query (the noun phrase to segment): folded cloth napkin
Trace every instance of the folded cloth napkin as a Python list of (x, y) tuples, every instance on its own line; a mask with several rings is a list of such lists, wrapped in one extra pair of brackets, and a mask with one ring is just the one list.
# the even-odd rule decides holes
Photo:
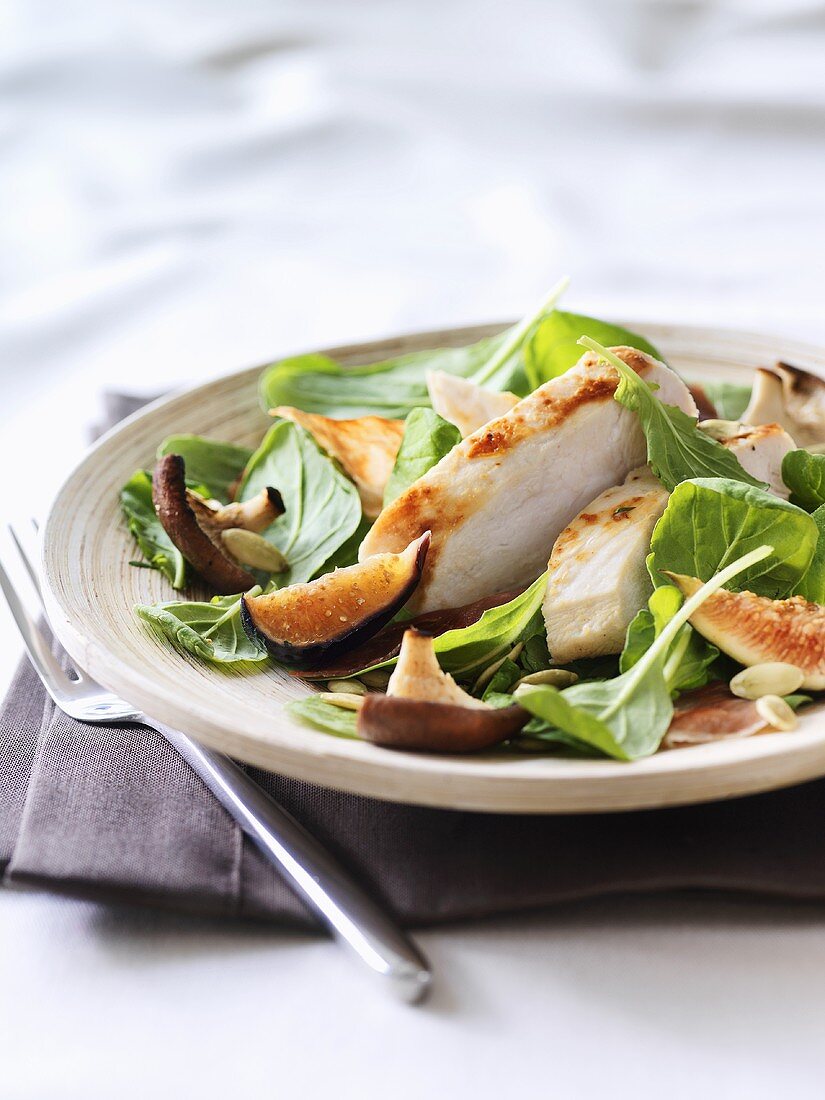
[[(698, 888), (766, 894), (797, 899), (825, 899), (825, 780), (734, 801), (690, 807), (607, 815), (490, 815), (419, 808), (353, 796), (252, 769), (253, 777), (312, 831), (404, 924), (417, 925), (544, 907), (558, 902), (618, 892)], [(315, 921), (186, 765), (157, 733), (143, 728), (86, 727), (56, 710), (25, 661), (18, 671), (0, 714), (0, 866), (5, 882), (104, 900), (157, 904), (196, 913), (266, 918), (312, 928)], [(109, 400), (109, 420), (114, 421), (139, 405), (135, 400), (116, 397)]]

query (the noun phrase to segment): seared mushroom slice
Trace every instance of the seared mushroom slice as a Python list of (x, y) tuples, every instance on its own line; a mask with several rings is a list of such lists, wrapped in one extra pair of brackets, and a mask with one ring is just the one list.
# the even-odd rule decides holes
[(339, 654), (346, 648), (357, 646), (378, 632), (405, 604), (419, 582), (430, 542), (430, 532), (426, 532), (399, 554), (380, 554), (352, 566), (336, 570), (310, 582), (294, 585), (256, 597), (243, 598), (242, 621), (248, 635), (261, 641), (277, 660), (299, 668)]
[(208, 500), (187, 488), (187, 499), (201, 526), (211, 531), (222, 532), (236, 527), (257, 534), (266, 530), (285, 510), (281, 494), (273, 487), (266, 487), (248, 501), (242, 502), (235, 502), (225, 505)]
[[(736, 593), (722, 588), (706, 600), (689, 620), (701, 634), (725, 653), (747, 667), (768, 662), (783, 662), (796, 666), (805, 675), (801, 687), (811, 690), (825, 690), (825, 607), (796, 596), (782, 600), (774, 600), (747, 592)], [(702, 583), (698, 578), (678, 574), (667, 573), (687, 599), (700, 588)]]
[(748, 407), (741, 417), (744, 422), (757, 425), (773, 422), (781, 424), (793, 437), (799, 447), (806, 447), (825, 442), (825, 380), (817, 375), (779, 361), (773, 369), (759, 368), (756, 372), (751, 398)]
[(152, 478), (153, 501), (160, 522), (175, 545), (199, 575), (220, 594), (229, 594), (242, 591), (256, 585), (256, 578), (236, 561), (223, 546), (221, 537), (224, 530), (251, 522), (258, 531), (266, 528), (284, 509), (278, 492), (269, 488), (250, 502), (222, 507), (211, 503), (187, 489), (185, 482), (185, 464), (181, 455), (167, 454), (158, 460)]
[(415, 630), (405, 632), (397, 664), (389, 683), (386, 696), (367, 694), (358, 712), (358, 731), (363, 738), (384, 747), (428, 752), (469, 753), (489, 748), (514, 736), (529, 719), (529, 714), (517, 705), (498, 709), (469, 695), (439, 666), (432, 638)]

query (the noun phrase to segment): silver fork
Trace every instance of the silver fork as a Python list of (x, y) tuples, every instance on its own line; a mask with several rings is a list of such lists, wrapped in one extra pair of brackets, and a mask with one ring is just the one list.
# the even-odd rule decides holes
[[(0, 584), (34, 668), (55, 704), (72, 718), (90, 724), (139, 724), (159, 732), (193, 769), (226, 810), (342, 945), (346, 945), (371, 972), (388, 980), (384, 983), (401, 999), (413, 1004), (423, 999), (433, 980), (428, 963), (415, 945), (314, 838), (225, 755), (201, 746), (186, 735), (153, 719), (103, 688), (71, 661), (77, 679), (71, 679), (62, 668), (0, 561)], [(20, 538), (12, 527), (8, 528), (36, 590), (44, 613), (38, 570)]]

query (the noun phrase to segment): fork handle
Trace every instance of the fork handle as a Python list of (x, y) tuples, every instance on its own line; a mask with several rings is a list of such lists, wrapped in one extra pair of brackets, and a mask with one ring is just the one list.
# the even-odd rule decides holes
[(231, 816), (285, 878), (290, 886), (326, 925), (335, 937), (352, 951), (375, 974), (389, 979), (389, 986), (399, 998), (413, 1004), (426, 996), (432, 977), (428, 963), (412, 942), (377, 904), (370, 899), (318, 841), (286, 811), (278, 805), (228, 757), (200, 745), (181, 732), (145, 716), (144, 723), (161, 734), (194, 770)]

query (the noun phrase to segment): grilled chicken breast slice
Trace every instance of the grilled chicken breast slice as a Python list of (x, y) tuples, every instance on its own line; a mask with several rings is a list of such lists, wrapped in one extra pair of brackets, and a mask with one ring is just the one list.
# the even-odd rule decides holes
[(593, 500), (559, 535), (550, 557), (548, 583), (543, 607), (549, 650), (554, 662), (565, 663), (582, 658), (617, 653), (623, 648), (627, 626), (652, 593), (652, 585), (644, 563), (653, 529), (666, 506), (669, 494), (647, 465), (631, 471), (623, 484), (606, 490)]
[[(646, 443), (636, 415), (612, 399), (619, 380), (614, 369), (589, 351), (571, 370), (538, 388), (503, 416), (472, 433), (382, 512), (360, 548), (359, 559), (390, 550), (403, 549), (419, 534), (430, 529), (433, 538), (421, 582), (407, 607), (416, 612), (465, 604), (489, 593), (530, 583), (543, 571), (557, 536), (580, 510), (605, 489), (615, 485), (646, 459)], [(685, 384), (667, 366), (634, 349), (619, 346), (613, 350), (646, 381), (657, 383), (659, 399), (696, 416), (696, 408)]]
[[(653, 588), (645, 564), (653, 527), (666, 506), (668, 494), (646, 465), (630, 473), (624, 483), (597, 496), (558, 537), (550, 557), (548, 585), (543, 606), (550, 652), (554, 660), (561, 662), (621, 652), (627, 629), (636, 612), (644, 606)], [(749, 474), (769, 484), (775, 494), (787, 498), (788, 492), (781, 479), (781, 457), (795, 446), (791, 437), (777, 424), (754, 427), (741, 424), (728, 434), (719, 433), (719, 441), (734, 453)]]
[(781, 474), (782, 460), (787, 453), (796, 448), (795, 442), (785, 429), (777, 423), (754, 426), (742, 423), (733, 434), (721, 440), (724, 446), (733, 452), (746, 472), (758, 480), (767, 483), (771, 492), (784, 499), (788, 499), (789, 491), (783, 482)]

